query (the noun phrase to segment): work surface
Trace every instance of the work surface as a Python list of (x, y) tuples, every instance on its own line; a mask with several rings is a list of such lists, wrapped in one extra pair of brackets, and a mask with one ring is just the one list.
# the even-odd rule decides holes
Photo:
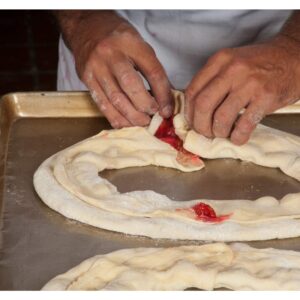
[[(124, 248), (167, 246), (186, 244), (199, 244), (202, 242), (184, 241), (152, 240), (148, 238), (129, 236), (94, 228), (65, 218), (44, 205), (34, 191), (32, 180), (33, 174), (40, 164), (49, 156), (79, 141), (95, 134), (110, 125), (102, 118), (73, 118), (67, 117), (47, 118), (19, 117), (8, 125), (6, 142), (7, 150), (3, 195), (0, 201), (1, 206), (0, 273), (0, 290), (38, 290), (49, 280), (58, 274), (66, 271), (88, 257)], [(235, 199), (239, 198), (252, 199), (265, 195), (280, 197), (290, 192), (300, 192), (300, 184), (277, 170), (261, 167), (248, 163), (226, 159), (206, 161), (206, 168), (200, 171), (186, 174), (179, 171), (151, 166), (118, 170), (107, 170), (101, 174), (116, 185), (121, 192), (150, 189), (168, 196), (175, 200), (186, 200), (198, 198), (223, 199)], [(298, 114), (285, 114), (268, 117), (265, 124), (300, 135), (300, 119)], [(300, 251), (300, 238), (248, 243), (255, 247), (273, 247), (283, 249), (292, 249)]]

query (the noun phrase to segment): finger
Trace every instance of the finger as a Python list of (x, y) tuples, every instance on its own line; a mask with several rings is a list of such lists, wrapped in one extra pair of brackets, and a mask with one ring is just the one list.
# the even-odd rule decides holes
[(113, 128), (118, 128), (127, 127), (131, 126), (130, 122), (119, 113), (109, 101), (105, 95), (101, 88), (96, 81), (92, 80), (87, 85), (91, 93), (92, 98), (98, 107), (99, 109), (107, 119)]
[(193, 124), (194, 113), (195, 99), (196, 98), (191, 98), (187, 96), (186, 91), (185, 93), (184, 110), (184, 116), (190, 128), (192, 128)]
[(230, 90), (231, 84), (230, 80), (220, 75), (218, 75), (196, 96), (194, 106), (194, 111), (193, 122), (192, 127), (198, 132), (210, 138), (213, 134), (212, 129), (212, 123), (213, 115), (215, 110), (219, 105), (226, 97)]
[(231, 52), (229, 49), (225, 49), (218, 52), (210, 58), (207, 62), (194, 77), (190, 83), (185, 90), (185, 100), (186, 98), (185, 114), (188, 122), (191, 124), (193, 117), (194, 103), (194, 99), (199, 92), (220, 72), (224, 65), (228, 62), (231, 57)]
[(209, 58), (207, 62), (194, 77), (190, 83), (185, 90), (185, 94), (187, 99), (190, 100), (196, 96), (204, 87), (207, 83), (213, 79), (219, 73), (223, 67), (231, 58), (231, 50), (229, 49), (224, 49), (220, 51), (219, 51), (215, 54)]
[(157, 58), (153, 49), (149, 46), (143, 48), (144, 51), (143, 55), (138, 55), (134, 60), (135, 63), (148, 82), (151, 88), (153, 94), (155, 98), (159, 105), (159, 111), (162, 117), (166, 118), (170, 117), (173, 113), (174, 106), (173, 99), (171, 91), (171, 86), (166, 73), (163, 67)]
[(231, 92), (222, 103), (216, 110), (213, 117), (213, 125), (212, 127), (213, 135), (217, 137), (225, 138), (229, 136), (233, 127), (234, 123), (237, 119), (241, 110), (250, 102), (249, 96), (251, 91), (247, 89), (243, 89), (236, 92)]
[(134, 105), (136, 109), (149, 115), (155, 114), (158, 110), (158, 105), (154, 98), (149, 94), (145, 87), (141, 77), (134, 68), (130, 62), (122, 60), (122, 61), (112, 64), (112, 72), (116, 78), (122, 90), (123, 90)]
[(252, 132), (260, 121), (262, 120), (265, 115), (265, 111), (266, 111), (265, 107), (261, 103), (256, 101), (257, 102), (251, 102), (244, 112), (239, 118), (237, 122), (231, 135), (231, 141), (237, 145), (241, 145), (247, 142), (249, 139)]
[(101, 77), (97, 75), (97, 80), (99, 84), (102, 88), (104, 92), (106, 97), (110, 102), (119, 112), (123, 116), (129, 121), (131, 125), (138, 126), (146, 126), (150, 121), (150, 117), (146, 114), (139, 111), (134, 107), (128, 98), (123, 92), (115, 79), (108, 71), (101, 72)]

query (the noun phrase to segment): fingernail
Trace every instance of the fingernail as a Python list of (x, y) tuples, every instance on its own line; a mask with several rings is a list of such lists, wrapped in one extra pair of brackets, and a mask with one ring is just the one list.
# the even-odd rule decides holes
[(162, 111), (163, 116), (168, 118), (169, 117), (173, 114), (173, 109), (171, 105), (167, 105), (162, 109), (161, 113)]

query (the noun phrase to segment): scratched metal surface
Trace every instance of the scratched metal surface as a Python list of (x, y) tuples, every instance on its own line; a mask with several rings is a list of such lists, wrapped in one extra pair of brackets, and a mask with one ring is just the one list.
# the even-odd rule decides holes
[[(0, 267), (0, 290), (39, 290), (48, 280), (78, 264), (86, 258), (124, 248), (141, 247), (153, 247), (186, 244), (202, 244), (196, 241), (180, 241), (154, 240), (143, 237), (135, 237), (94, 228), (65, 218), (44, 205), (34, 191), (32, 180), (33, 173), (42, 162), (52, 154), (96, 133), (105, 128), (109, 128), (108, 123), (102, 118), (39, 118), (19, 118), (10, 124), (6, 130), (8, 130), (6, 165), (4, 176), (4, 191), (0, 200), (1, 210)], [(230, 199), (239, 198), (253, 199), (267, 194), (282, 198), (287, 192), (300, 192), (300, 184), (277, 170), (256, 166), (252, 164), (227, 159), (207, 161), (205, 169), (197, 172), (186, 174), (174, 170), (155, 167), (131, 168), (115, 171), (108, 170), (101, 174), (115, 184), (121, 192), (139, 189), (151, 189), (167, 195), (173, 199), (182, 201), (194, 198)], [(300, 135), (300, 118), (297, 114), (269, 116), (264, 122), (268, 125)], [(258, 247), (272, 247), (300, 251), (300, 237), (295, 239), (273, 240), (262, 242), (252, 242), (248, 244)]]

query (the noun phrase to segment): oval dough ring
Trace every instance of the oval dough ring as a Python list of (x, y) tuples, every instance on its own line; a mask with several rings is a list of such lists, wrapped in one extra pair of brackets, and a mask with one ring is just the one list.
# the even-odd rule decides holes
[(140, 248), (120, 250), (90, 258), (63, 274), (57, 276), (44, 285), (43, 290), (184, 290), (192, 287), (205, 290), (210, 290), (220, 288), (227, 288), (233, 290), (299, 290), (300, 284), (300, 252), (272, 249), (256, 249), (244, 244), (237, 243), (229, 245), (221, 243), (216, 243), (197, 246), (184, 246), (169, 248)]
[[(112, 184), (98, 176), (98, 173), (106, 168), (118, 169), (127, 167), (153, 165), (173, 168), (187, 172), (199, 170), (202, 166), (183, 166), (177, 162), (177, 151), (167, 144), (154, 137), (151, 133), (159, 116), (156, 116), (149, 128), (132, 127), (119, 130), (106, 130), (93, 137), (89, 138), (54, 155), (41, 164), (34, 176), (34, 186), (41, 199), (51, 208), (65, 216), (96, 227), (128, 234), (145, 236), (153, 238), (162, 238), (192, 240), (235, 241), (265, 240), (300, 236), (300, 193), (290, 194), (278, 200), (273, 197), (267, 196), (254, 200), (228, 200), (224, 201), (200, 199), (182, 202), (174, 201), (163, 195), (150, 191), (138, 191), (120, 194)], [(208, 139), (187, 128), (182, 114), (183, 106), (183, 95), (179, 92), (173, 92), (178, 104), (177, 109), (178, 113), (174, 119), (177, 134), (184, 140), (184, 148), (204, 158), (231, 158), (244, 160), (268, 167), (279, 168), (286, 174), (300, 181), (300, 137), (261, 125), (257, 127), (247, 144), (239, 147), (234, 145), (229, 140), (218, 138)], [(221, 223), (209, 223), (195, 220), (177, 210), (190, 207), (200, 201), (212, 206), (218, 215), (232, 214), (229, 219)]]

